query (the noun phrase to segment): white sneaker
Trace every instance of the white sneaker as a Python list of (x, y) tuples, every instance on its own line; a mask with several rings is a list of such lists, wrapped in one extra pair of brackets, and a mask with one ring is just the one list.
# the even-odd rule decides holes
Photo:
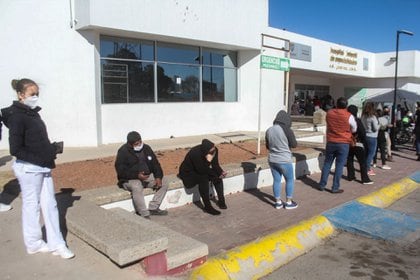
[(0, 212), (3, 212), (8, 211), (12, 209), (12, 206), (7, 204), (0, 203)]
[(41, 253), (45, 253), (49, 252), (49, 249), (46, 243), (44, 241), (43, 243), (38, 249), (32, 250), (34, 249), (29, 249), (28, 247), (27, 252), (27, 253), (33, 255), (31, 254)]
[(54, 251), (53, 252), (52, 254), (56, 256), (59, 256), (64, 259), (69, 259), (74, 257), (75, 256), (73, 252), (71, 251), (66, 247), (62, 247)]
[(385, 170), (390, 170), (391, 168), (391, 167), (387, 165), (383, 165), (381, 168)]

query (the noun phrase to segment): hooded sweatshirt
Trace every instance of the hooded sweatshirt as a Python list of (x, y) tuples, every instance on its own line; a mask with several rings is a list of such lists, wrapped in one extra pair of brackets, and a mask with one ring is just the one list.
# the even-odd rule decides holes
[(268, 129), (265, 136), (266, 146), (269, 151), (268, 160), (269, 162), (278, 163), (292, 163), (292, 154), (289, 148), (294, 148), (298, 145), (294, 134), (291, 128), (291, 118), (283, 109), (277, 113), (275, 120), (274, 118), (273, 126)]
[(207, 162), (206, 156), (209, 152), (215, 145), (210, 141), (206, 139), (203, 139), (201, 144), (194, 147), (187, 153), (184, 160), (181, 164), (179, 171), (179, 176), (182, 180), (190, 176), (199, 175), (208, 175), (210, 179), (215, 177), (219, 177), (223, 172), (223, 171), (219, 164), (218, 157), (218, 150), (216, 147), (215, 151), (214, 156), (211, 162)]

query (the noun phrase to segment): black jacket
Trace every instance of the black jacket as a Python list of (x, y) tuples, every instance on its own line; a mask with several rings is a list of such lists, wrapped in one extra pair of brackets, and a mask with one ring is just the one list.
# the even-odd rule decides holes
[(194, 147), (186, 154), (185, 158), (180, 167), (178, 176), (182, 179), (184, 179), (192, 175), (208, 175), (210, 179), (218, 177), (222, 175), (223, 171), (219, 164), (218, 157), (218, 148), (215, 149), (215, 154), (212, 161), (208, 162), (205, 157), (209, 151), (214, 145), (210, 140), (204, 139), (201, 144)]
[[(115, 167), (117, 174), (118, 181), (118, 185), (121, 187), (123, 183), (133, 179), (137, 179), (140, 171), (140, 164), (138, 156), (135, 153), (133, 148), (130, 144), (126, 143), (119, 148), (116, 159), (115, 163)], [(159, 162), (156, 156), (153, 151), (149, 145), (144, 144), (143, 149), (147, 162), (146, 162), (149, 169), (153, 174), (154, 178), (163, 178), (163, 172)]]
[(18, 159), (43, 167), (51, 168), (55, 168), (56, 148), (49, 140), (45, 124), (38, 113), (41, 109), (39, 106), (33, 109), (15, 100), (12, 105), (9, 107), (1, 109), (2, 120), (5, 126), (9, 128), (9, 137), (10, 153)]

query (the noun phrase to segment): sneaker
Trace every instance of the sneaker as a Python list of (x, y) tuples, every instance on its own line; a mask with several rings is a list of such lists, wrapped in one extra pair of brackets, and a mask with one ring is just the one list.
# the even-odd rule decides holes
[(339, 194), (344, 192), (344, 190), (342, 189), (339, 189), (335, 190), (331, 190), (331, 193), (335, 194)]
[(372, 167), (376, 168), (377, 166), (375, 162), (372, 166)]
[(0, 212), (3, 212), (8, 211), (12, 209), (12, 206), (7, 204), (0, 203)]
[(227, 209), (227, 206), (225, 202), (223, 201), (218, 201), (217, 204), (220, 209)]
[(158, 209), (149, 210), (149, 211), (151, 215), (155, 215), (164, 216), (168, 214), (168, 211), (166, 210), (162, 210), (158, 208)]
[(66, 247), (62, 247), (54, 251), (53, 252), (52, 254), (56, 256), (59, 256), (64, 259), (69, 259), (74, 257), (75, 256), (73, 252), (72, 252)]
[(279, 209), (283, 208), (283, 204), (281, 200), (280, 201), (276, 201), (275, 204), (275, 208), (278, 209)]
[(49, 252), (49, 249), (46, 243), (44, 241), (43, 244), (37, 249), (29, 249), (28, 247), (27, 252), (27, 253), (31, 255), (34, 254), (41, 253), (45, 253)]
[(372, 180), (367, 180), (369, 181), (364, 181), (363, 184), (366, 185), (370, 185), (374, 183)]
[(374, 176), (377, 174), (371, 169), (366, 173), (370, 176)]
[(380, 168), (386, 170), (390, 170), (391, 168), (391, 167), (387, 165), (384, 165)]
[(285, 207), (285, 209), (290, 210), (290, 209), (294, 209), (298, 207), (298, 204), (294, 201), (293, 200), (290, 202), (286, 202)]
[(220, 215), (221, 213), (221, 212), (215, 209), (211, 206), (207, 206), (206, 208), (205, 206), (203, 210), (209, 214), (214, 215)]

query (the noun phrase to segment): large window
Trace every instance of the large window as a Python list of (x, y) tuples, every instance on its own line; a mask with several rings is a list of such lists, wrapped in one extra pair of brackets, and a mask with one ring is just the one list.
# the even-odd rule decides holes
[(166, 43), (141, 40), (124, 39), (111, 37), (101, 37), (100, 52), (101, 56), (102, 84), (102, 103), (165, 102), (196, 102), (223, 101), (228, 102), (237, 101), (237, 52), (229, 51)]

